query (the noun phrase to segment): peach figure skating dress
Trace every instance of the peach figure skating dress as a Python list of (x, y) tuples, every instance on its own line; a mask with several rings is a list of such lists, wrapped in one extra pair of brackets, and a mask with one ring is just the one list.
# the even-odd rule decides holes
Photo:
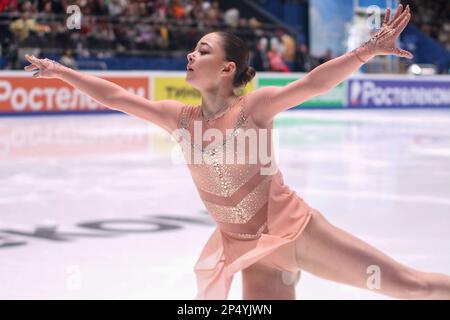
[[(231, 107), (214, 116), (213, 123), (206, 127), (200, 106), (184, 105), (179, 112), (177, 126), (185, 134), (189, 133), (191, 137), (176, 139), (180, 145), (197, 190), (207, 210), (218, 224), (204, 247), (194, 268), (196, 274), (198, 290), (196, 299), (227, 299), (234, 274), (257, 262), (282, 271), (298, 275), (295, 251), (295, 241), (307, 224), (311, 216), (312, 208), (283, 182), (283, 177), (277, 166), (271, 163), (262, 163), (261, 159), (251, 162), (247, 159), (245, 163), (225, 163), (222, 157), (228, 153), (236, 154), (238, 137), (248, 129), (259, 130), (246, 111), (246, 96), (240, 96)], [(219, 129), (226, 138), (214, 144), (214, 148), (210, 147), (211, 141), (201, 141), (201, 146), (194, 141), (194, 120), (202, 124), (202, 133), (209, 128)], [(195, 152), (199, 156), (204, 155), (205, 162), (198, 164), (193, 161)], [(271, 130), (268, 130), (269, 136), (266, 144), (270, 153), (273, 147), (272, 143)], [(245, 151), (247, 155), (251, 149), (247, 139)], [(262, 174), (261, 168), (273, 168)], [(231, 134), (226, 135), (226, 129), (234, 129)], [(234, 141), (235, 149), (228, 146)]]

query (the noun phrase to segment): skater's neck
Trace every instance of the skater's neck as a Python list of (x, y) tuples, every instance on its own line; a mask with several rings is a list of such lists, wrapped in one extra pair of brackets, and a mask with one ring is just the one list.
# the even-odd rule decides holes
[(237, 96), (233, 92), (232, 88), (218, 88), (208, 91), (202, 92), (201, 106), (203, 115), (207, 117), (212, 117), (228, 106), (233, 103)]

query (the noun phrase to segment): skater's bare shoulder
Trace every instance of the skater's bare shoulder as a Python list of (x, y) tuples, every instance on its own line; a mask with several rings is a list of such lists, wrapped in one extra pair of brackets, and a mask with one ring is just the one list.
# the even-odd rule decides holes
[(273, 104), (276, 103), (275, 99), (281, 87), (273, 86), (266, 86), (257, 89), (247, 94), (246, 105), (249, 115), (258, 126), (263, 128), (269, 126), (276, 112), (275, 112)]

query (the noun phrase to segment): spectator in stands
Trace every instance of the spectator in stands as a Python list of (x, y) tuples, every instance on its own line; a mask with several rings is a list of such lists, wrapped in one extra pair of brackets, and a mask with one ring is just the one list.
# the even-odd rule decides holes
[(111, 25), (105, 22), (101, 22), (96, 24), (91, 34), (93, 40), (98, 42), (98, 45), (100, 49), (104, 50), (104, 54), (108, 54), (109, 55), (113, 53), (111, 52), (114, 47), (114, 42), (116, 41), (116, 37), (113, 30)]
[(18, 49), (17, 45), (14, 41), (12, 43), (8, 45), (3, 53), (4, 57), (7, 59), (8, 63), (5, 68), (5, 69), (9, 70), (10, 69), (18, 69), (21, 67), (20, 64)]
[(140, 10), (139, 3), (132, 1), (133, 2), (129, 2), (123, 9), (122, 14), (133, 17), (137, 20), (139, 20), (139, 17), (143, 15), (142, 14), (139, 10)]
[(155, 22), (158, 23), (166, 23), (168, 17), (167, 17), (169, 13), (169, 9), (162, 0), (157, 0), (156, 4), (155, 5), (155, 11), (153, 15), (153, 18), (155, 18)]
[(296, 46), (294, 38), (287, 33), (287, 30), (283, 29), (280, 29), (277, 33), (278, 38), (281, 40), (282, 45), (284, 49), (282, 54), (283, 60), (289, 63), (293, 63), (295, 58), (295, 50)]
[(125, 9), (127, 5), (127, 1), (125, 0), (110, 0), (110, 1), (108, 5), (108, 11), (110, 15), (115, 16), (122, 14)]
[(310, 55), (308, 46), (304, 43), (300, 43), (298, 47), (295, 54), (294, 69), (295, 71), (300, 72), (307, 72), (311, 71), (314, 67), (314, 61), (311, 55)]
[(206, 19), (207, 25), (212, 26), (212, 27), (217, 26), (222, 17), (220, 13), (219, 5), (217, 1), (216, 1), (211, 5), (210, 5), (206, 11)]
[(65, 4), (66, 6), (65, 1), (51, 0), (35, 0), (35, 7), (37, 10), (37, 12), (42, 12), (46, 14), (46, 15), (57, 14), (65, 14), (64, 6)]
[(260, 21), (254, 17), (251, 17), (248, 21), (248, 23), (249, 27), (253, 29), (257, 29), (261, 28), (262, 25)]
[(162, 49), (167, 49), (169, 46), (169, 31), (167, 27), (168, 26), (162, 25), (159, 28), (159, 47)]
[(77, 69), (77, 65), (75, 60), (73, 57), (73, 53), (72, 49), (68, 48), (66, 49), (65, 49), (64, 53), (60, 59), (59, 62), (67, 67), (74, 69)]
[(185, 16), (185, 8), (181, 0), (174, 0), (171, 7), (172, 13), (175, 19), (179, 20), (184, 18)]
[(92, 8), (91, 13), (94, 15), (108, 15), (109, 11), (108, 4), (109, 1), (105, 0), (95, 0), (97, 1), (92, 1)]
[(267, 38), (260, 38), (258, 42), (256, 44), (256, 50), (253, 51), (252, 56), (252, 60), (251, 64), (257, 72), (258, 71), (268, 71), (270, 70), (270, 66), (267, 54), (267, 50), (268, 42)]
[(275, 37), (271, 39), (271, 48), (269, 52), (267, 54), (269, 62), (270, 67), (270, 71), (279, 72), (290, 72), (289, 68), (284, 61), (282, 57), (282, 52), (281, 45), (277, 38), (275, 38)]
[(18, 5), (17, 0), (0, 0), (0, 12), (8, 12), (17, 11)]
[(228, 26), (234, 28), (235, 28), (238, 26), (240, 17), (239, 10), (235, 8), (229, 8), (224, 14), (224, 23)]
[(206, 13), (210, 7), (211, 5), (212, 4), (208, 1), (202, 0), (200, 0), (201, 7), (204, 12)]
[(26, 11), (22, 13), (21, 18), (17, 19), (10, 24), (10, 29), (13, 33), (18, 41), (21, 42), (27, 40), (31, 32), (50, 32), (49, 26), (37, 23), (34, 19), (30, 17), (31, 11)]

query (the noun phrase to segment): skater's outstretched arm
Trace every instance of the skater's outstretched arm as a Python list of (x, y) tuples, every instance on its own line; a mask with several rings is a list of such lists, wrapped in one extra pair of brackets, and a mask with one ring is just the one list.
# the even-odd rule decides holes
[(166, 100), (152, 101), (128, 91), (122, 87), (114, 83), (89, 74), (80, 72), (69, 68), (49, 59), (39, 59), (29, 55), (25, 55), (30, 64), (23, 69), (29, 71), (36, 71), (32, 76), (36, 78), (53, 78), (63, 80), (89, 96), (96, 101), (109, 108), (123, 112), (154, 123), (171, 133), (176, 127), (177, 119), (183, 105), (182, 103), (174, 100)]
[(283, 87), (270, 86), (259, 89), (253, 92), (259, 103), (254, 104), (257, 108), (251, 114), (256, 123), (267, 125), (277, 113), (297, 105), (313, 97), (323, 93), (333, 88), (347, 78), (354, 72), (358, 70), (365, 62), (377, 55), (395, 55), (406, 58), (413, 58), (413, 55), (409, 52), (396, 47), (396, 40), (407, 25), (411, 17), (409, 6), (404, 10), (400, 4), (395, 15), (391, 20), (390, 13), (390, 9), (388, 9), (381, 29), (368, 41), (360, 47), (354, 50), (327, 62), (317, 67), (304, 77), (289, 84)]

